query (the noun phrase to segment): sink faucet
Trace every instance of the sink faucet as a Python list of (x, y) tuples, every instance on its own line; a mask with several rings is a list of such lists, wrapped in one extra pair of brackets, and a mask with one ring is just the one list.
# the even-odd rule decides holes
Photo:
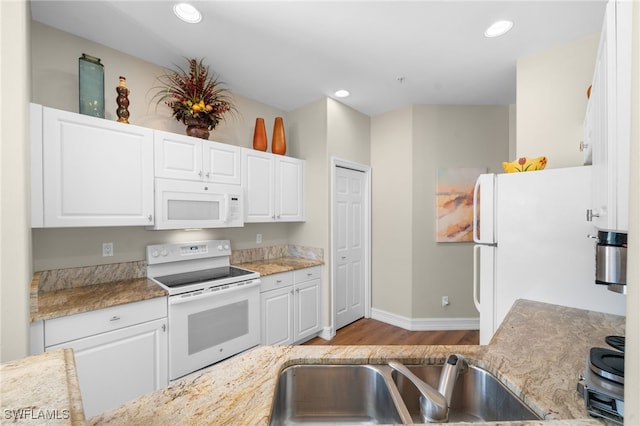
[(388, 365), (411, 381), (417, 388), (421, 394), (420, 399), (420, 408), (422, 417), (424, 422), (448, 422), (449, 408), (454, 387), (457, 378), (460, 371), (464, 370), (467, 366), (466, 360), (461, 355), (451, 354), (447, 358), (441, 372), (438, 388), (437, 390), (432, 387), (419, 378), (406, 367), (402, 364), (396, 361), (389, 361)]

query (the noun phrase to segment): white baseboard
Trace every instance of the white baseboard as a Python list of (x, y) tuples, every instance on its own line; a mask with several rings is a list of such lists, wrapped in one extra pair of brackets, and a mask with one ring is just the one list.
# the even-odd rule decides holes
[(411, 331), (428, 331), (451, 330), (479, 330), (479, 318), (410, 318), (373, 308), (371, 310), (371, 318), (383, 322)]
[(324, 327), (317, 337), (319, 337), (325, 340), (331, 340), (336, 334), (335, 330), (331, 327), (330, 326), (328, 327)]

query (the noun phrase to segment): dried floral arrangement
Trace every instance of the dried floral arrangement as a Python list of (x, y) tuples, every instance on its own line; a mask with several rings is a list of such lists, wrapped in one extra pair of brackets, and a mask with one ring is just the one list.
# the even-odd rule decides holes
[(208, 66), (204, 65), (203, 60), (188, 59), (189, 66), (187, 71), (177, 65), (176, 69), (158, 77), (159, 84), (152, 88), (158, 91), (153, 97), (157, 104), (163, 102), (173, 110), (173, 117), (187, 125), (191, 124), (195, 121), (199, 121), (210, 130), (215, 129), (220, 121), (224, 120), (225, 114), (237, 112), (230, 95), (216, 75), (210, 71)]

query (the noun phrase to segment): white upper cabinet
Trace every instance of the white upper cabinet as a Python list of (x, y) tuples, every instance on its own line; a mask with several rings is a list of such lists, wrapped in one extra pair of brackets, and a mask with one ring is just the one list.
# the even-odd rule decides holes
[(153, 147), (153, 131), (149, 129), (36, 105), (32, 105), (32, 192), (32, 227), (68, 227), (152, 225), (154, 220)]
[(587, 109), (584, 127), (585, 143), (591, 152), (594, 176), (592, 187), (592, 206), (591, 211), (593, 224), (601, 229), (628, 231), (629, 189), (629, 170), (631, 91), (631, 1), (610, 0), (607, 5), (604, 24), (597, 56), (591, 95)]
[(245, 212), (245, 222), (304, 221), (304, 160), (248, 149), (242, 149), (242, 183), (246, 193)]
[(236, 146), (205, 140), (188, 136), (159, 131), (154, 131), (155, 159), (155, 173), (156, 177), (240, 185), (241, 181), (240, 167), (241, 165), (240, 148)]

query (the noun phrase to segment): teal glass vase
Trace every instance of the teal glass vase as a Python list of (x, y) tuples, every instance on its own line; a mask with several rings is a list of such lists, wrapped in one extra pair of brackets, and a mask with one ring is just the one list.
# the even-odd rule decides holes
[(105, 114), (104, 85), (104, 67), (99, 58), (88, 55), (83, 53), (79, 60), (79, 110), (80, 114), (104, 118)]

